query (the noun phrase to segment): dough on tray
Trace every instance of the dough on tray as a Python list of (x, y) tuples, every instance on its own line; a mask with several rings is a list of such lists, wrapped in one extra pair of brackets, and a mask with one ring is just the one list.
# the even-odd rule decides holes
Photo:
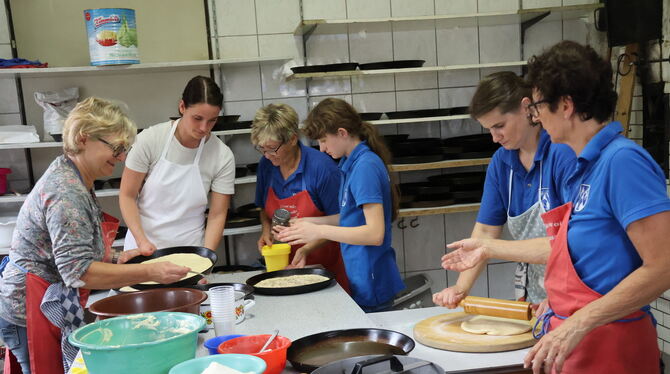
[(289, 276), (266, 279), (261, 281), (254, 285), (255, 287), (268, 288), (276, 288), (295, 287), (318, 283), (329, 280), (329, 278), (320, 275), (314, 274), (305, 274), (303, 275), (293, 275)]
[[(148, 264), (166, 261), (172, 262), (177, 265), (189, 267), (193, 271), (200, 273), (205, 271), (212, 266), (212, 261), (208, 258), (199, 255), (194, 253), (176, 253), (144, 261), (141, 264)], [(193, 277), (194, 273), (189, 273), (181, 279)], [(157, 284), (156, 282), (151, 281), (140, 283), (143, 284)]]

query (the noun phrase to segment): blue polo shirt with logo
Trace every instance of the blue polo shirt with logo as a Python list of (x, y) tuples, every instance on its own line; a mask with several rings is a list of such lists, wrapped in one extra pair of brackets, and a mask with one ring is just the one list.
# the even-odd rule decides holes
[(354, 245), (342, 242), (341, 249), (347, 274), (350, 284), (353, 299), (360, 305), (370, 307), (381, 305), (391, 300), (404, 286), (395, 259), (395, 253), (391, 245), (391, 218), (392, 214), (391, 187), (389, 175), (383, 161), (367, 145), (365, 141), (357, 145), (348, 157), (342, 157), (339, 164), (340, 169), (343, 175), (339, 192), (340, 210), (340, 227), (358, 227), (366, 224), (363, 208), (365, 204), (379, 203), (383, 205), (385, 232), (383, 243), (378, 246)]
[(607, 293), (622, 280), (642, 264), (642, 260), (626, 232), (628, 225), (636, 221), (670, 209), (670, 200), (667, 195), (665, 177), (662, 171), (646, 150), (620, 134), (623, 129), (619, 122), (611, 122), (591, 139), (578, 157), (576, 170), (568, 179), (562, 191), (564, 200), (573, 202), (573, 212), (569, 222), (568, 243), (570, 254), (576, 271), (585, 284), (601, 294)]
[[(488, 165), (481, 205), (477, 218), (477, 222), (488, 225), (500, 226), (506, 223), (508, 208), (510, 216), (515, 217), (525, 212), (542, 197), (543, 209), (547, 211), (562, 205), (561, 190), (562, 181), (574, 171), (576, 156), (571, 148), (563, 144), (552, 144), (549, 135), (545, 130), (541, 130), (538, 144), (531, 169), (527, 171), (519, 159), (518, 150), (508, 150), (501, 147), (496, 151)], [(513, 170), (511, 202), (509, 196), (510, 170)], [(540, 182), (542, 183), (540, 196)]]

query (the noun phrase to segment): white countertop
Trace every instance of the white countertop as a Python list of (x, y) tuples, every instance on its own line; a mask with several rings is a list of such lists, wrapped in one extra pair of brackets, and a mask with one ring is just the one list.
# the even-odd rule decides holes
[[(426, 318), (439, 314), (462, 311), (459, 309), (450, 310), (439, 307), (365, 314), (337, 283), (325, 289), (310, 293), (286, 296), (271, 296), (254, 294), (256, 305), (247, 311), (246, 319), (235, 327), (234, 334), (270, 334), (275, 329), (279, 329), (279, 334), (293, 340), (316, 333), (333, 330), (370, 327), (387, 329), (400, 332), (413, 338), (413, 328), (416, 323)], [(434, 362), (444, 368), (447, 373), (486, 368), (501, 368), (514, 365), (521, 365), (528, 349), (495, 353), (466, 353), (446, 351), (428, 347), (416, 342), (416, 348), (408, 355)], [(216, 274), (207, 276), (209, 283), (230, 282), (243, 283), (251, 276), (260, 272), (242, 272), (227, 274)], [(205, 356), (209, 353), (203, 345), (205, 340), (215, 336), (212, 328), (206, 333), (199, 334), (196, 356)], [(287, 362), (286, 374), (296, 373)], [(105, 293), (99, 293), (96, 298), (104, 297)]]

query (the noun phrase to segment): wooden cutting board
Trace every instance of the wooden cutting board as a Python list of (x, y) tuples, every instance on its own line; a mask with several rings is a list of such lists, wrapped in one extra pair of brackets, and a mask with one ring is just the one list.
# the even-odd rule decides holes
[[(462, 312), (455, 312), (434, 316), (423, 320), (416, 324), (414, 328), (414, 338), (419, 342), (424, 345), (440, 349), (462, 352), (497, 352), (513, 350), (529, 347), (535, 344), (536, 340), (533, 337), (531, 331), (522, 334), (510, 336), (500, 336), (482, 335), (469, 333), (461, 329), (461, 322), (468, 320), (476, 316)], [(531, 327), (534, 321), (527, 321)]]

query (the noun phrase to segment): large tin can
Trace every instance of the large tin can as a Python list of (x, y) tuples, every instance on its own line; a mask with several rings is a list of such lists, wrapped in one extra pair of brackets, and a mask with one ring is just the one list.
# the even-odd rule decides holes
[(88, 9), (84, 11), (84, 16), (87, 29), (88, 41), (91, 65), (102, 65), (135, 64), (140, 62), (139, 58), (135, 14), (134, 9), (116, 8), (104, 8), (100, 9)]

